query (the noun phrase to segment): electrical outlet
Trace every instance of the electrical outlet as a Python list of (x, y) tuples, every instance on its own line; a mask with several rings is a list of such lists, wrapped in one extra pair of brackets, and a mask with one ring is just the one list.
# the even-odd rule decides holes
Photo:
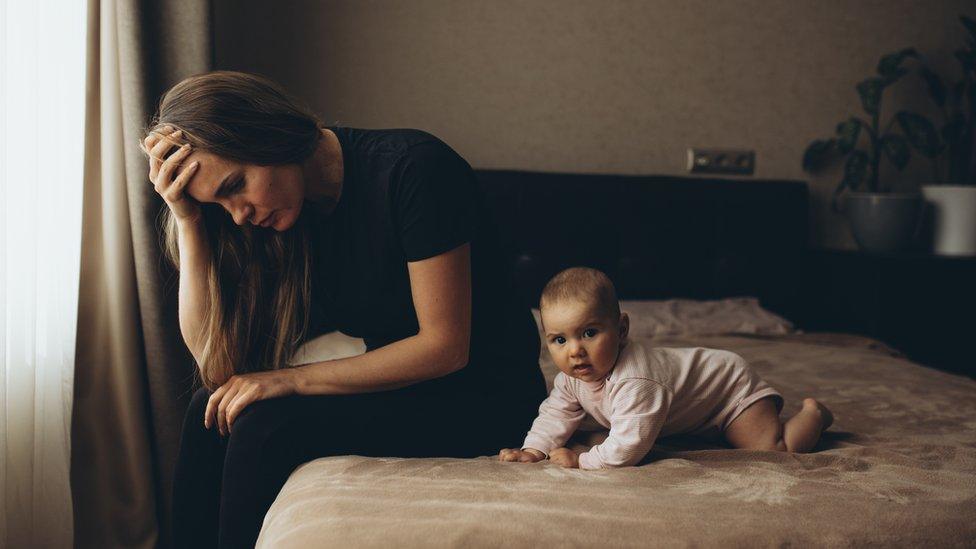
[(699, 149), (688, 148), (688, 171), (692, 173), (707, 173), (749, 175), (754, 174), (755, 160), (755, 151), (742, 150)]

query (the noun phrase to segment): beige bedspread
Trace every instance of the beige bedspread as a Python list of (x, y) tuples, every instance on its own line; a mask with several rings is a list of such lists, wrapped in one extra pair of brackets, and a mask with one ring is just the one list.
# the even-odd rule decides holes
[(976, 381), (921, 367), (872, 340), (847, 335), (793, 334), (788, 335), (665, 337), (643, 340), (654, 345), (697, 345), (734, 350), (786, 396), (785, 415), (797, 411), (801, 397), (815, 395), (834, 410), (836, 421), (814, 453), (802, 455), (736, 450), (679, 437), (661, 439), (639, 467), (594, 472), (564, 469), (547, 462), (529, 465), (497, 462), (492, 456), (475, 459), (381, 459), (352, 456), (320, 459), (301, 466), (292, 475), (267, 515), (257, 547), (282, 549), (315, 547), (646, 546), (785, 546), (790, 545), (973, 546), (976, 535)]

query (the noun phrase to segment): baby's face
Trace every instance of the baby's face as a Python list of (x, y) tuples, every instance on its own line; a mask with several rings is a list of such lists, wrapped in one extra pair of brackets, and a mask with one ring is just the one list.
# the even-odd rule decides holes
[(619, 319), (608, 318), (606, 314), (600, 314), (588, 304), (573, 300), (563, 300), (555, 303), (547, 304), (541, 311), (542, 321), (545, 331), (545, 341), (549, 352), (558, 368), (565, 374), (588, 382), (595, 382), (604, 379), (613, 369), (629, 327), (629, 320), (626, 314), (621, 314)]

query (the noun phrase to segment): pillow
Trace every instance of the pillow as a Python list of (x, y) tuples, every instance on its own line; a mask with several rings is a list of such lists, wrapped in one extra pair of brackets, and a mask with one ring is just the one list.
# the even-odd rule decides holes
[[(794, 332), (793, 323), (761, 307), (756, 297), (738, 297), (713, 300), (672, 299), (668, 300), (620, 300), (621, 311), (628, 313), (630, 320), (630, 336), (635, 337), (651, 337), (667, 335), (712, 335), (741, 333), (750, 334), (788, 334)], [(541, 319), (538, 308), (532, 310), (541, 333)]]
[(737, 297), (717, 300), (702, 300), (674, 299), (662, 301), (621, 301), (621, 309), (631, 317), (631, 333), (637, 337), (651, 337), (665, 335), (769, 334), (788, 334), (795, 331), (791, 322), (763, 308), (756, 297)]
[(365, 345), (362, 339), (351, 337), (335, 330), (306, 341), (296, 352), (288, 364), (295, 366), (359, 355), (365, 353)]

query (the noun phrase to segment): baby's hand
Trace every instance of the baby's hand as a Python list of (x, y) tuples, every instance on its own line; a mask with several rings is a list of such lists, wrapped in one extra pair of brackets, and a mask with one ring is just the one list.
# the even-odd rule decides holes
[(499, 461), (530, 463), (540, 461), (545, 459), (545, 454), (535, 449), (528, 448), (523, 450), (517, 449), (502, 449), (499, 454)]
[(563, 447), (550, 451), (550, 461), (559, 465), (565, 468), (579, 468), (578, 455), (575, 451), (565, 447)]

